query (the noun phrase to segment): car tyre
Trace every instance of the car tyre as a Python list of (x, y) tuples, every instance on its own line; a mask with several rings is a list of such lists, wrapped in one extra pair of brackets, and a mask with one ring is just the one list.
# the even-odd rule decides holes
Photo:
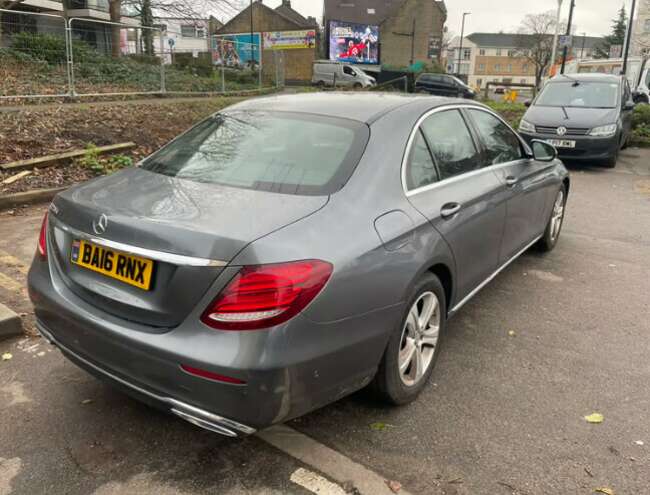
[[(400, 322), (391, 335), (372, 385), (378, 396), (383, 400), (394, 405), (401, 405), (409, 403), (416, 399), (426, 385), (433, 371), (440, 351), (440, 347), (446, 328), (446, 298), (443, 286), (435, 275), (428, 273), (419, 279), (412, 291)], [(432, 314), (427, 318), (429, 310)], [(433, 305), (432, 309), (427, 305)], [(412, 357), (409, 361), (409, 353)]]
[(617, 148), (614, 153), (614, 154), (609, 157), (603, 162), (603, 166), (606, 168), (615, 168), (617, 164), (620, 150)]
[(566, 186), (563, 184), (558, 192), (552, 209), (550, 218), (548, 222), (544, 233), (538, 244), (538, 248), (543, 252), (549, 252), (554, 249), (560, 236), (566, 210), (567, 194)]
[(353, 86), (354, 89), (357, 90), (361, 90), (363, 87), (364, 86), (360, 83), (355, 83)]

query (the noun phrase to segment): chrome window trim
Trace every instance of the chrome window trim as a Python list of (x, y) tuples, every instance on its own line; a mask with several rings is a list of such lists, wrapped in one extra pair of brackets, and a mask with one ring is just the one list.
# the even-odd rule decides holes
[(73, 228), (56, 219), (56, 223), (53, 228), (59, 228), (76, 238), (88, 241), (101, 246), (134, 255), (143, 257), (157, 261), (173, 264), (179, 266), (214, 267), (223, 267), (227, 265), (227, 261), (187, 256), (143, 248), (101, 238)]
[[(495, 117), (510, 129), (523, 145), (525, 151), (528, 151), (528, 147), (516, 131), (497, 114), (488, 108), (470, 104), (457, 104), (438, 107), (425, 112), (418, 120), (412, 130), (407, 143), (401, 166), (401, 178), (403, 191), (408, 198), (418, 194), (429, 191), (448, 184), (490, 171), (494, 171), (500, 168), (514, 165), (520, 162), (530, 161), (530, 157), (525, 156), (521, 159), (488, 166), (484, 167), (439, 181), (428, 185), (409, 190), (407, 186), (406, 173), (411, 150), (415, 137), (423, 122), (432, 115), (443, 111), (467, 109), (473, 109), (485, 112)], [(467, 126), (470, 135), (473, 131)]]

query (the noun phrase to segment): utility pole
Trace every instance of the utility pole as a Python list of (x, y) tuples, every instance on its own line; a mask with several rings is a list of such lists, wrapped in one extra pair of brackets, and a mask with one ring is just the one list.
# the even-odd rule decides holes
[(464, 12), (462, 18), (462, 25), (461, 30), (460, 43), (458, 61), (458, 67), (457, 74), (461, 76), (461, 62), (463, 54), (463, 44), (464, 34), (465, 22), (466, 16), (471, 15), (471, 12)]
[(582, 41), (581, 54), (580, 58), (582, 59), (584, 58), (584, 54), (586, 38), (586, 32), (583, 32), (582, 35)]
[(632, 7), (630, 13), (627, 32), (626, 37), (623, 65), (621, 73), (622, 75), (626, 75), (627, 71), (629, 52), (630, 46), (632, 39), (633, 25), (636, 6), (636, 0), (632, 0)]
[(416, 28), (416, 18), (414, 17), (412, 26), (411, 39), (411, 54), (410, 61), (411, 67), (414, 63), (415, 40)]
[[(566, 35), (569, 36), (571, 35), (573, 16), (575, 5), (575, 0), (571, 0), (571, 4), (570, 9), (568, 22)], [(568, 53), (568, 46), (564, 46), (563, 53), (561, 69), (561, 74), (564, 74), (565, 70), (566, 61)]]
[[(558, 0), (558, 7), (556, 21), (555, 31), (552, 49), (552, 53), (551, 60), (552, 67), (554, 67), (556, 63), (557, 52), (557, 48), (559, 33), (560, 25), (561, 11), (563, 0)], [(549, 76), (550, 78), (550, 71)]]
[(253, 18), (253, 0), (250, 0), (250, 48), (249, 46), (251, 61), (250, 59), (251, 70), (252, 68), (253, 70), (255, 61), (254, 52), (253, 45), (254, 47), (254, 41)]

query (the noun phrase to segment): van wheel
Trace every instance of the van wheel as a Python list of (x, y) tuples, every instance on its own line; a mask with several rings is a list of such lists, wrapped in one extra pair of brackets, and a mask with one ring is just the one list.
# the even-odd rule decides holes
[(325, 82), (321, 80), (317, 82), (316, 85), (319, 89), (323, 89), (325, 86)]
[(427, 383), (434, 369), (440, 350), (440, 344), (446, 330), (446, 302), (444, 290), (439, 280), (435, 275), (428, 273), (417, 282), (408, 300), (403, 317), (392, 333), (372, 385), (377, 394), (387, 402), (396, 405), (403, 405), (415, 400)]
[(355, 90), (359, 90), (363, 88), (362, 84), (360, 83), (355, 83), (353, 86), (353, 87)]
[(614, 153), (603, 162), (603, 166), (606, 168), (614, 168), (616, 167), (619, 155), (619, 149), (617, 148)]

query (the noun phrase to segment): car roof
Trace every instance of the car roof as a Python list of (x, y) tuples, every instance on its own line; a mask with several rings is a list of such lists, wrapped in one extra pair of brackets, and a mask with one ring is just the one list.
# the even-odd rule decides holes
[(624, 77), (620, 75), (607, 74), (603, 73), (576, 73), (574, 74), (566, 74), (566, 76), (558, 75), (551, 79), (550, 82), (554, 82), (571, 81), (571, 79), (577, 80), (581, 82), (599, 82), (620, 83)]
[(354, 92), (326, 92), (282, 95), (250, 99), (227, 108), (225, 112), (246, 110), (267, 111), (279, 111), (315, 114), (330, 117), (350, 119), (370, 124), (393, 110), (407, 105), (420, 103), (428, 108), (460, 103), (467, 104), (468, 100), (441, 97), (421, 96), (387, 93), (366, 93), (356, 91)]

